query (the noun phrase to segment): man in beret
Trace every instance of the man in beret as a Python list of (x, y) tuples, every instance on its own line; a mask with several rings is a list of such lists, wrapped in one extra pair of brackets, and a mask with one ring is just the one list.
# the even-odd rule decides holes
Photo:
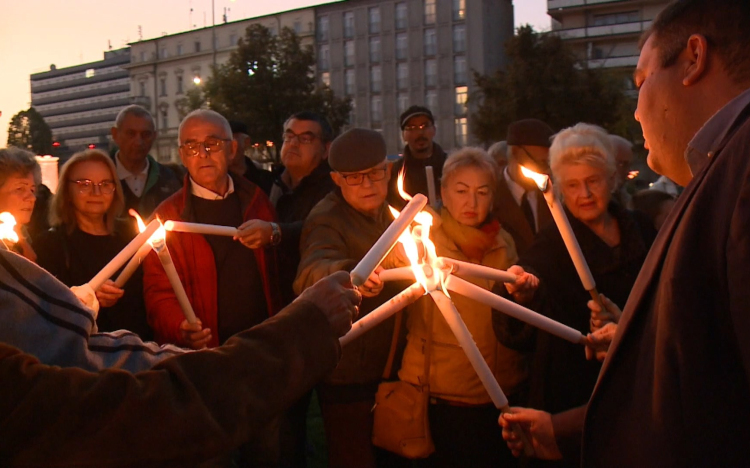
[(404, 206), (406, 202), (399, 194), (397, 188), (397, 179), (399, 173), (404, 167), (405, 171), (404, 190), (412, 196), (418, 193), (428, 195), (427, 177), (425, 167), (432, 166), (436, 190), (439, 195), (440, 180), (443, 166), (447, 156), (441, 147), (433, 141), (436, 131), (433, 114), (428, 108), (414, 105), (400, 115), (400, 124), (405, 145), (402, 157), (393, 165), (391, 178), (388, 189), (388, 202), (395, 207), (400, 208)]
[(521, 171), (521, 165), (537, 172), (549, 173), (549, 149), (554, 131), (545, 123), (536, 119), (525, 119), (510, 124), (507, 131), (508, 163), (499, 179), (494, 202), (493, 214), (514, 239), (518, 253), (522, 255), (531, 245), (537, 233), (553, 220), (543, 196), (534, 181), (524, 176)]
[(267, 195), (269, 195), (274, 182), (274, 177), (272, 173), (259, 167), (250, 159), (245, 154), (246, 150), (251, 147), (251, 141), (247, 125), (243, 122), (235, 120), (229, 120), (233, 138), (237, 145), (234, 155), (229, 167), (229, 171), (233, 174), (237, 176), (243, 177), (257, 185)]
[[(330, 147), (328, 161), (333, 171), (331, 177), (336, 186), (310, 213), (304, 224), (300, 246), (301, 260), (294, 286), (295, 293), (299, 294), (322, 278), (333, 272), (353, 269), (379, 238), (394, 219), (386, 204), (390, 168), (386, 160), (386, 144), (382, 136), (376, 131), (354, 128), (335, 139)], [(329, 467), (375, 467), (373, 447), (371, 441), (373, 421), (371, 412), (375, 396), (387, 359), (392, 339), (395, 319), (390, 318), (343, 348), (341, 361), (336, 369), (317, 389), (326, 433), (329, 463)], [(389, 282), (385, 287), (375, 274), (359, 289), (364, 298), (359, 310), (361, 318), (405, 288), (407, 284)]]

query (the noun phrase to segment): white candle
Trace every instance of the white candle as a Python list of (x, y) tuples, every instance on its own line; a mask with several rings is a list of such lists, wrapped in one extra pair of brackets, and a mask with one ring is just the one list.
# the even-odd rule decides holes
[(115, 285), (120, 288), (122, 288), (139, 266), (145, 257), (149, 254), (152, 249), (150, 244), (146, 243), (139, 248), (139, 249), (136, 253), (130, 260), (115, 281)]
[(178, 302), (187, 321), (192, 324), (197, 322), (197, 318), (187, 296), (186, 292), (180, 279), (173, 262), (165, 241), (160, 241), (158, 246), (154, 246), (169, 281), (173, 289)]
[(515, 283), (517, 276), (504, 270), (500, 270), (481, 265), (462, 261), (445, 257), (441, 257), (438, 259), (445, 264), (453, 267), (451, 274), (457, 274), (462, 277), (466, 276), (491, 280), (506, 283)]
[(381, 281), (385, 282), (390, 281), (401, 281), (406, 280), (415, 281), (415, 276), (412, 267), (400, 267), (398, 268), (389, 269), (381, 271), (378, 275)]
[(166, 231), (195, 233), (199, 234), (210, 235), (227, 236), (232, 237), (237, 235), (238, 229), (234, 227), (196, 223), (167, 220), (164, 224)]
[(352, 324), (352, 328), (347, 334), (340, 338), (340, 345), (344, 346), (385, 320), (392, 315), (415, 301), (424, 295), (424, 290), (422, 286), (415, 283), (410, 286), (368, 314)]
[(423, 194), (418, 194), (413, 197), (396, 218), (352, 271), (351, 274), (352, 283), (358, 287), (363, 284), (392, 249), (401, 235), (427, 203), (427, 199)]
[(491, 307), (526, 323), (573, 343), (586, 344), (585, 338), (581, 332), (513, 302), (455, 276), (449, 275), (445, 282), (449, 290), (481, 302)]
[(160, 226), (159, 220), (153, 220), (148, 225), (145, 230), (138, 235), (124, 248), (98, 273), (88, 283), (95, 292), (105, 282), (135, 254), (138, 250), (151, 236)]
[(426, 166), (425, 168), (426, 176), (428, 191), (429, 202), (431, 207), (436, 208), (438, 204), (435, 183), (433, 167), (431, 166)]

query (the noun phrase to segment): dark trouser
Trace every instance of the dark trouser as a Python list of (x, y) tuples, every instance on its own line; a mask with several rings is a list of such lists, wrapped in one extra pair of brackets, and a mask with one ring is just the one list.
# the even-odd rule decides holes
[(307, 451), (307, 415), (313, 391), (309, 391), (290, 407), (281, 418), (280, 429), (280, 466), (284, 468), (305, 468), (307, 465), (306, 461)]

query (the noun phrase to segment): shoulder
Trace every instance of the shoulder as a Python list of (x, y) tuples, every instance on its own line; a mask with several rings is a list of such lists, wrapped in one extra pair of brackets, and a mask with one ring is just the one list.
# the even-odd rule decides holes
[(325, 196), (313, 207), (308, 216), (306, 222), (309, 220), (315, 220), (315, 221), (327, 218), (336, 213), (340, 213), (342, 206), (342, 201), (340, 196), (334, 192), (330, 192)]
[(182, 187), (159, 204), (153, 213), (152, 217), (158, 216), (162, 219), (180, 219), (180, 214), (184, 208), (185, 188)]

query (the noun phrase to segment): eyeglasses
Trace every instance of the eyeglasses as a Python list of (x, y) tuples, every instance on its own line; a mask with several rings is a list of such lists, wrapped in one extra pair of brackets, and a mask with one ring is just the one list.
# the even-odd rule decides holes
[(356, 186), (362, 184), (365, 176), (372, 182), (380, 181), (384, 179), (386, 175), (387, 171), (387, 166), (382, 168), (377, 168), (365, 173), (348, 173), (350, 174), (339, 173), (344, 179), (349, 186)]
[(421, 131), (431, 127), (433, 123), (427, 122), (420, 125), (409, 125), (405, 126), (403, 130), (406, 131)]
[(214, 153), (222, 150), (227, 142), (233, 141), (230, 139), (208, 138), (202, 142), (193, 141), (187, 142), (181, 145), (180, 148), (184, 150), (187, 156), (195, 157), (199, 155), (202, 147), (205, 150), (207, 154)]
[(105, 180), (99, 183), (95, 183), (88, 179), (80, 179), (78, 180), (69, 180), (70, 183), (74, 183), (77, 185), (79, 193), (86, 194), (92, 193), (94, 191), (94, 187), (98, 187), (101, 194), (110, 194), (114, 193), (116, 189), (116, 183), (112, 180)]
[(296, 139), (300, 145), (305, 145), (310, 144), (314, 142), (319, 137), (311, 132), (304, 132), (300, 134), (297, 134), (291, 131), (286, 131), (282, 136), (284, 143), (290, 143)]

